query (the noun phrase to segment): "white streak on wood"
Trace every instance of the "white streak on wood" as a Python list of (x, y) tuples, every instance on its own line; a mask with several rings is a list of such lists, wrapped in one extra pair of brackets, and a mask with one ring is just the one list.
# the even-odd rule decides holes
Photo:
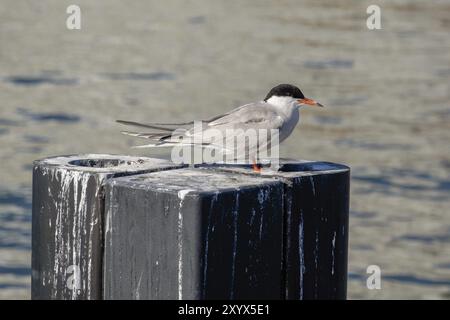
[(213, 208), (215, 203), (218, 199), (219, 192), (217, 191), (214, 195), (214, 196), (211, 200), (210, 210), (209, 210), (207, 226), (206, 234), (205, 249), (203, 261), (203, 290), (202, 295), (205, 295), (207, 280), (208, 256), (209, 244), (209, 235), (212, 228), (212, 232), (214, 231), (213, 226), (209, 225), (211, 224), (211, 215), (213, 211)]
[(335, 256), (335, 246), (336, 234), (336, 230), (333, 234), (332, 245), (332, 275), (334, 275)]
[(313, 195), (315, 196), (315, 187), (314, 180), (312, 176), (309, 176), (310, 181), (311, 183)]
[(135, 292), (135, 296), (137, 300), (140, 300), (140, 291), (141, 283), (144, 271), (141, 271), (141, 272), (138, 282), (137, 287)]
[(188, 193), (193, 190), (187, 189), (185, 190), (180, 190), (178, 193), (178, 198), (181, 200), (180, 203), (178, 215), (178, 252), (178, 299), (182, 301), (183, 281), (183, 219), (182, 208), (184, 199)]
[(303, 279), (305, 271), (304, 249), (304, 239), (303, 218), (303, 213), (301, 210), (300, 214), (299, 231), (299, 262), (300, 266), (299, 281), (299, 299), (302, 300), (303, 298), (303, 288), (304, 284)]
[(234, 289), (235, 275), (236, 255), (237, 251), (238, 235), (237, 226), (238, 228), (238, 224), (239, 202), (239, 192), (236, 193), (235, 202), (235, 206), (233, 212), (234, 218), (233, 223), (234, 229), (234, 233), (232, 259), (232, 265), (231, 284), (231, 288), (230, 299), (234, 299)]

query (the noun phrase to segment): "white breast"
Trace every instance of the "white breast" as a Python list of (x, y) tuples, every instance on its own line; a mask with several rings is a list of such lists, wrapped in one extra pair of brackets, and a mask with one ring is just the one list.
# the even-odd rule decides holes
[(295, 108), (292, 112), (290, 116), (286, 118), (286, 120), (280, 131), (280, 137), (279, 135), (280, 143), (286, 139), (292, 132), (296, 126), (299, 120), (299, 113), (298, 108)]
[(267, 103), (273, 105), (279, 114), (284, 120), (284, 123), (280, 130), (279, 139), (280, 143), (288, 137), (292, 132), (297, 124), (299, 120), (299, 112), (297, 104), (296, 99), (289, 97), (285, 97), (273, 96), (267, 100)]

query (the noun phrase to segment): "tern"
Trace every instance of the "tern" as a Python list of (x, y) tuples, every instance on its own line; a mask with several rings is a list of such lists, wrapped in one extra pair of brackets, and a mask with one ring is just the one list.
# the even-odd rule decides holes
[[(245, 139), (239, 139), (247, 132), (253, 130), (257, 132), (264, 130), (271, 132), (277, 132), (277, 137), (279, 144), (290, 136), (300, 119), (299, 109), (303, 106), (312, 106), (323, 107), (323, 105), (312, 99), (306, 98), (299, 88), (290, 84), (281, 84), (272, 88), (262, 101), (254, 102), (240, 106), (228, 112), (206, 120), (197, 120), (181, 123), (144, 123), (122, 120), (116, 120), (120, 124), (152, 129), (148, 132), (142, 132), (122, 131), (123, 134), (148, 139), (151, 143), (136, 147), (145, 148), (187, 146), (198, 146), (204, 148), (211, 148), (224, 154), (232, 153), (235, 157), (244, 156), (235, 153), (244, 153), (247, 158), (252, 158), (254, 171), (260, 172), (260, 168), (257, 164), (258, 154), (262, 149), (271, 149), (271, 142), (261, 143), (260, 138), (256, 143), (252, 143)], [(224, 144), (224, 137), (230, 138), (230, 133), (233, 141), (240, 140), (231, 148)], [(201, 126), (195, 126), (196, 122), (200, 122)]]

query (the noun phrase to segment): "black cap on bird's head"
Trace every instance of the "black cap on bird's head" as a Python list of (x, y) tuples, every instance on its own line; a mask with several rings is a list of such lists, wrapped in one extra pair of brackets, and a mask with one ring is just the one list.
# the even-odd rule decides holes
[(303, 104), (307, 105), (320, 106), (320, 107), (324, 106), (314, 100), (306, 98), (305, 97), (299, 88), (293, 85), (287, 84), (281, 84), (272, 88), (269, 92), (264, 100), (265, 101), (267, 102), (272, 96), (287, 97), (291, 97), (297, 100), (300, 105), (304, 105)]
[(304, 97), (303, 93), (301, 91), (298, 87), (288, 84), (280, 84), (271, 89), (264, 100), (265, 101), (267, 101), (270, 97), (275, 96), (288, 96), (299, 99), (303, 99)]

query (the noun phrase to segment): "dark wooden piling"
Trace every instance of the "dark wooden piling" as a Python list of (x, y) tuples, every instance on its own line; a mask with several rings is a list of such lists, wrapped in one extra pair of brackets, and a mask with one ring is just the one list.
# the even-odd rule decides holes
[(83, 155), (52, 158), (35, 162), (33, 177), (32, 299), (313, 299), (346, 299), (349, 195), (349, 168), (340, 164), (304, 161), (281, 161), (278, 171), (264, 167), (261, 174), (254, 173), (249, 166), (202, 165), (195, 168), (181, 168), (163, 160), (122, 156), (98, 155)]
[(280, 299), (282, 294), (281, 268), (282, 264), (282, 223), (283, 187), (279, 180), (251, 177), (239, 174), (218, 172), (213, 170), (182, 169), (113, 179), (106, 184), (106, 212), (104, 278), (104, 299)]
[(284, 285), (284, 299), (345, 299), (347, 286), (348, 236), (350, 170), (347, 166), (333, 163), (313, 161), (281, 160), (280, 167), (275, 171), (263, 166), (261, 174), (255, 174), (249, 166), (221, 166), (222, 171), (276, 178), (284, 183), (284, 203), (283, 207), (284, 223), (283, 231), (284, 237), (284, 261), (283, 265)]
[(112, 155), (91, 155), (85, 155), (54, 157), (34, 162), (33, 177), (32, 236), (32, 299), (101, 299), (102, 247), (103, 235), (102, 237), (104, 204), (103, 185), (106, 179), (113, 177), (168, 169), (178, 167), (167, 161), (142, 157), (136, 157)]

